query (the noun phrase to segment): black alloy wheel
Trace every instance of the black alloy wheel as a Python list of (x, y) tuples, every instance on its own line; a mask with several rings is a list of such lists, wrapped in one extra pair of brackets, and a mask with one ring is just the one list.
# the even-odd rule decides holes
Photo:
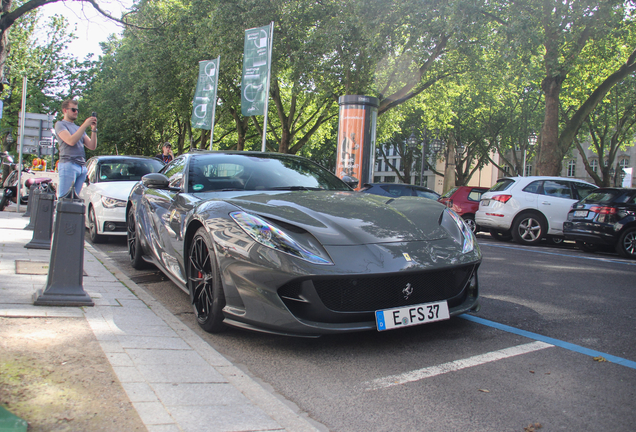
[(636, 227), (632, 227), (625, 230), (620, 236), (618, 241), (616, 245), (616, 250), (619, 255), (623, 257), (632, 259), (636, 259)]
[(225, 305), (225, 299), (218, 265), (212, 244), (205, 229), (201, 227), (197, 231), (189, 248), (187, 272), (187, 281), (194, 313), (201, 328), (210, 333), (216, 333), (225, 330), (224, 319), (222, 310)]
[(107, 241), (107, 236), (98, 234), (97, 223), (95, 215), (94, 209), (92, 206), (89, 211), (89, 236), (92, 243), (103, 243)]
[(130, 263), (133, 268), (140, 270), (148, 267), (148, 263), (143, 258), (140, 242), (136, 228), (136, 224), (133, 210), (133, 206), (129, 208), (127, 218), (127, 243)]
[(515, 241), (521, 244), (530, 245), (535, 245), (539, 243), (545, 234), (546, 228), (546, 224), (542, 216), (527, 211), (526, 213), (522, 213), (516, 217), (512, 225), (512, 235)]

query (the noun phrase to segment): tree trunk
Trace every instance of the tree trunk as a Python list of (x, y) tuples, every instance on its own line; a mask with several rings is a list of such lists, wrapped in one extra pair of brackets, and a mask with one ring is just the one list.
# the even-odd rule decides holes
[(542, 82), (542, 89), (545, 95), (545, 108), (544, 121), (540, 137), (540, 155), (537, 166), (537, 174), (542, 175), (559, 176), (561, 169), (561, 163), (562, 155), (558, 153), (559, 113), (559, 98), (562, 82), (562, 76), (547, 76)]
[(456, 142), (454, 136), (451, 135), (448, 141), (447, 146), (447, 151), (446, 164), (444, 176), (443, 193), (445, 193), (452, 188), (455, 187), (456, 179), (456, 154), (455, 150)]

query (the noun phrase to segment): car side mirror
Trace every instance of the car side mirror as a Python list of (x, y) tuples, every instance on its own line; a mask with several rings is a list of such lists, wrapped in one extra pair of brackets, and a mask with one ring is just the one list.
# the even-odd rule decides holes
[(359, 180), (354, 177), (346, 175), (342, 177), (342, 181), (346, 183), (349, 186), (354, 189), (358, 186), (359, 182)]
[(141, 179), (142, 184), (147, 188), (160, 189), (169, 189), (169, 179), (164, 174), (156, 173), (150, 173), (145, 175)]
[(168, 177), (163, 174), (159, 173), (150, 173), (145, 175), (141, 179), (141, 181), (144, 186), (148, 188), (168, 190), (175, 192), (179, 192), (183, 190), (179, 187), (172, 187), (170, 186)]

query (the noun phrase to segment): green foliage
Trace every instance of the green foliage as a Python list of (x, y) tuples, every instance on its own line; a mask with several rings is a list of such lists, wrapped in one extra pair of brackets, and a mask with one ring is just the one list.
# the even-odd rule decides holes
[(4, 71), (4, 76), (9, 84), (3, 90), (4, 104), (2, 128), (13, 130), (13, 136), (17, 137), (18, 114), (21, 108), (21, 102), (23, 79), (27, 78), (26, 112), (56, 115), (63, 100), (72, 97), (81, 97), (95, 74), (94, 63), (89, 59), (81, 62), (64, 51), (69, 42), (76, 38), (68, 28), (68, 22), (62, 16), (54, 16), (44, 21), (35, 10), (24, 15), (8, 29), (8, 37), (11, 43), (11, 48)]
[[(594, 91), (623, 64), (636, 45), (631, 9), (621, 0), (583, 0), (578, 2), (486, 0), (326, 0), (315, 2), (297, 0), (141, 0), (127, 20), (134, 25), (104, 44), (104, 53), (98, 63), (65, 58), (61, 49), (71, 35), (61, 17), (51, 21), (46, 42), (32, 47), (32, 33), (43, 24), (26, 15), (11, 28), (12, 50), (10, 72), (13, 93), (9, 110), (14, 110), (21, 76), (26, 73), (34, 83), (28, 100), (34, 112), (52, 112), (69, 95), (81, 95), (84, 115), (93, 110), (99, 112), (100, 153), (156, 154), (160, 143), (170, 140), (178, 153), (209, 145), (209, 132), (190, 128), (190, 117), (199, 61), (221, 57), (213, 148), (260, 150), (263, 118), (241, 116), (240, 98), (244, 29), (275, 23), (267, 140), (268, 150), (305, 155), (329, 167), (335, 163), (338, 96), (360, 94), (379, 97), (381, 103), (377, 134), (377, 143), (400, 142), (413, 132), (422, 138), (425, 130), (438, 132), (449, 144), (457, 141), (469, 146), (465, 155), (458, 160), (457, 182), (467, 182), (474, 171), (491, 160), (491, 151), (499, 152), (500, 167), (521, 174), (523, 150), (533, 159), (537, 149), (528, 147), (528, 134), (545, 130), (544, 122), (554, 122), (563, 137), (561, 156), (569, 151), (566, 132), (578, 128), (576, 116)], [(559, 76), (559, 113), (546, 116), (545, 82)], [(609, 92), (598, 109), (617, 99)]]

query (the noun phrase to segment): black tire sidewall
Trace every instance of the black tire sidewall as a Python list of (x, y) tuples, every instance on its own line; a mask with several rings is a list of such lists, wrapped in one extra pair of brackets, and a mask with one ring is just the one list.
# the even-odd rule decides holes
[[(142, 259), (141, 243), (139, 237), (140, 234), (136, 227), (136, 223), (132, 207), (128, 210), (127, 223), (127, 245), (130, 262), (131, 266), (136, 269), (143, 269), (148, 266), (146, 262)], [(135, 250), (133, 255), (130, 249), (130, 233), (128, 225), (131, 221), (135, 226)]]
[(97, 227), (97, 221), (95, 215), (94, 209), (92, 206), (89, 210), (89, 234), (90, 238), (93, 243), (103, 243), (106, 238), (102, 235), (98, 234)]
[(188, 262), (197, 238), (201, 238), (207, 247), (214, 273), (214, 281), (212, 297), (212, 305), (207, 317), (202, 320), (197, 314), (197, 310), (194, 304), (194, 296), (193, 287), (190, 279), (191, 265), (187, 265), (187, 285), (191, 300), (195, 316), (200, 327), (207, 332), (212, 333), (216, 333), (224, 330), (225, 326), (223, 323), (224, 317), (222, 309), (225, 307), (225, 298), (222, 286), (219, 267), (214, 246), (207, 233), (204, 227), (200, 227), (196, 232), (188, 249)]

